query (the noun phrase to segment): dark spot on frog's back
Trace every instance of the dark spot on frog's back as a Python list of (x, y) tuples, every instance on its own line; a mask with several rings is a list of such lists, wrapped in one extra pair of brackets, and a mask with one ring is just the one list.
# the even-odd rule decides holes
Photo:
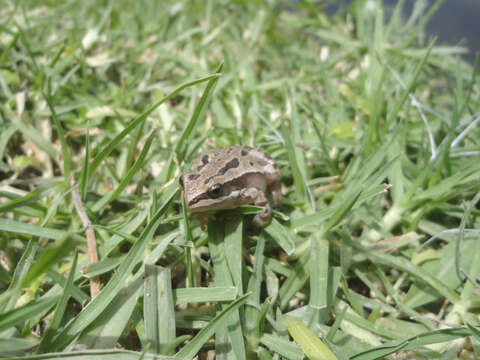
[(202, 165), (201, 165), (197, 167), (197, 171), (201, 171), (203, 167), (205, 167), (209, 162), (209, 157), (208, 155), (204, 155), (202, 158)]
[(199, 176), (200, 178), (200, 175), (198, 174), (191, 174), (188, 176), (188, 180), (194, 180), (198, 179)]
[(239, 166), (239, 162), (238, 158), (233, 158), (233, 159), (226, 163), (224, 167), (220, 169), (216, 175), (216, 176), (220, 176), (225, 174), (229, 169), (236, 168)]
[(225, 174), (229, 169), (231, 169), (239, 167), (240, 162), (239, 162), (238, 158), (233, 158), (233, 159), (226, 163), (224, 167), (219, 170), (216, 175), (212, 176), (209, 177), (205, 179), (204, 184), (208, 184), (210, 181), (211, 180), (217, 176), (221, 176)]
[(242, 149), (241, 151), (241, 155), (244, 156), (248, 155), (248, 151), (246, 149)]

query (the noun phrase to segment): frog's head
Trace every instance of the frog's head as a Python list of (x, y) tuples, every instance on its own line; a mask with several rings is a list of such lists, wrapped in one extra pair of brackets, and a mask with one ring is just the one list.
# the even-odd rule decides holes
[(193, 212), (198, 212), (211, 211), (223, 209), (228, 209), (237, 206), (238, 199), (241, 195), (241, 189), (232, 178), (228, 178), (228, 181), (221, 181), (226, 179), (215, 179), (210, 176), (206, 177), (194, 172), (185, 172), (180, 178), (180, 185), (182, 186), (188, 211)]

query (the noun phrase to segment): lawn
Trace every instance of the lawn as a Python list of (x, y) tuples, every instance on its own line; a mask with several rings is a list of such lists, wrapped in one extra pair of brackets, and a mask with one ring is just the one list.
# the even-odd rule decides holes
[[(416, 1), (411, 14), (404, 14), (404, 0), (391, 9), (379, 1), (357, 0), (327, 16), (330, 2), (257, 0), (107, 1), (45, 1), (5, 0), (0, 7), (0, 357), (19, 359), (323, 359), (480, 359), (480, 89), (475, 70), (480, 66), (462, 61), (465, 47), (440, 45), (424, 34), (425, 25), (441, 2)], [(204, 226), (187, 210), (179, 180), (195, 158), (210, 150), (242, 143), (268, 153), (280, 167), (283, 198), (267, 228), (254, 228), (250, 222), (260, 207), (248, 205), (211, 214)]]

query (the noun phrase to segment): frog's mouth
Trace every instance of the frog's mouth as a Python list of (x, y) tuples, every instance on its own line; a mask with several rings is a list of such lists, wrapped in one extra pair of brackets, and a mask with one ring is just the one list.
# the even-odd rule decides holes
[(241, 190), (235, 190), (228, 194), (217, 198), (212, 198), (207, 194), (203, 194), (193, 199), (188, 203), (188, 207), (191, 212), (200, 212), (213, 211), (225, 209), (230, 209), (238, 206), (245, 203), (240, 200), (242, 199)]

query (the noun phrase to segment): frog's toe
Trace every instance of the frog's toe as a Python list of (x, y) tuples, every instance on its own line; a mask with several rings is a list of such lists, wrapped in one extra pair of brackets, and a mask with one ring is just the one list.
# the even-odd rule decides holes
[(265, 227), (269, 224), (270, 220), (270, 218), (266, 219), (262, 218), (257, 215), (256, 215), (252, 221), (253, 225), (257, 227)]
[(257, 213), (254, 217), (252, 222), (255, 226), (259, 227), (263, 227), (267, 226), (270, 222), (271, 218), (271, 209), (269, 206), (265, 206), (261, 212)]

